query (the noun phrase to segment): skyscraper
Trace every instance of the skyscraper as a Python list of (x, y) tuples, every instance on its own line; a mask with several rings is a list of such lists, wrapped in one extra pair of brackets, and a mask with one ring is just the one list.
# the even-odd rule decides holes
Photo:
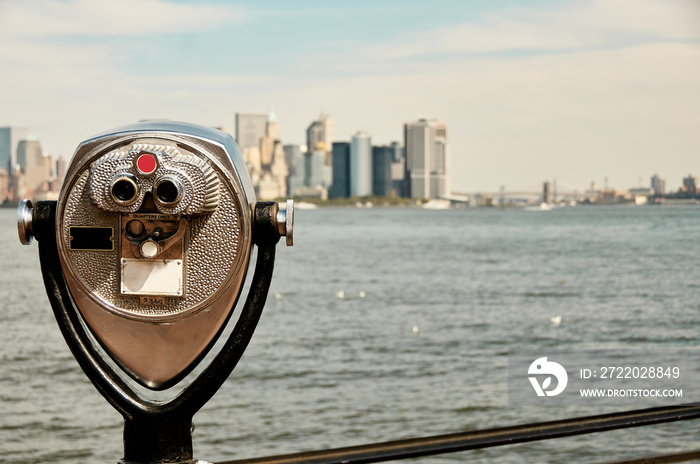
[[(324, 163), (326, 167), (323, 170), (324, 174), (322, 180), (323, 185), (328, 186), (332, 183), (332, 165), (331, 156), (333, 137), (333, 126), (332, 121), (329, 115), (321, 113), (317, 121), (313, 121), (307, 129), (307, 145), (309, 154), (313, 154), (315, 150), (320, 150), (324, 152)], [(313, 185), (309, 187), (315, 187)]]
[(39, 140), (33, 137), (29, 137), (20, 141), (17, 148), (17, 163), (20, 167), (25, 179), (26, 192), (17, 191), (18, 195), (25, 195), (31, 197), (35, 197), (36, 193), (41, 191), (43, 184), (48, 181), (51, 176), (52, 163), (50, 157), (44, 155)]
[(246, 148), (255, 147), (259, 149), (260, 139), (266, 135), (268, 116), (267, 114), (251, 113), (236, 113), (235, 118), (236, 141), (239, 148), (242, 153)]
[(376, 146), (372, 148), (372, 194), (376, 196), (392, 196), (392, 183), (391, 170), (392, 160), (394, 152), (394, 148), (390, 146)]
[(329, 191), (329, 198), (346, 198), (350, 196), (350, 143), (346, 142), (334, 142), (332, 146), (332, 163), (333, 179), (331, 187)]
[(318, 120), (311, 123), (307, 130), (307, 145), (309, 152), (320, 148), (324, 150), (328, 153), (332, 150), (333, 136), (333, 126), (332, 121), (329, 115), (321, 113)]
[(551, 204), (552, 204), (553, 200), (552, 190), (552, 186), (551, 182), (547, 181), (546, 180), (543, 184), (542, 203)]
[[(275, 114), (271, 111), (265, 122), (263, 134), (257, 140), (258, 146), (248, 146), (243, 149), (243, 153), (252, 175), (260, 199), (265, 200), (283, 197), (287, 191), (287, 182), (288, 168), (283, 147), (279, 139), (279, 128)], [(253, 136), (257, 136), (258, 127), (248, 133), (250, 137), (246, 143), (252, 143)], [(256, 124), (260, 123), (257, 117), (247, 120), (252, 121)]]
[(687, 177), (683, 178), (682, 184), (683, 186), (683, 190), (686, 192), (695, 193), (697, 188), (696, 186), (697, 182), (696, 178), (689, 174)]
[(279, 127), (274, 112), (270, 112), (265, 128), (265, 132), (259, 140), (261, 163), (263, 169), (268, 169), (272, 163), (273, 156), (273, 152), (275, 149), (275, 142), (279, 143)]
[(651, 187), (654, 191), (655, 194), (660, 195), (664, 195), (665, 193), (665, 180), (661, 178), (658, 174), (655, 174), (651, 179)]
[(257, 113), (236, 113), (235, 118), (235, 122), (236, 142), (250, 172), (251, 177), (256, 184), (262, 176), (263, 172), (260, 148), (262, 139), (266, 134), (268, 115)]
[(279, 140), (276, 140), (273, 146), (272, 157), (269, 170), (272, 180), (277, 184), (277, 192), (274, 198), (280, 198), (285, 196), (287, 189), (287, 179), (289, 172), (285, 156), (283, 147)]
[(368, 196), (372, 194), (372, 155), (371, 138), (366, 132), (360, 131), (352, 137), (350, 152), (350, 196)]
[(17, 148), (20, 141), (28, 136), (28, 129), (24, 128), (10, 127), (0, 127), (0, 168), (6, 169), (10, 177), (17, 162)]
[(406, 163), (405, 158), (405, 149), (397, 142), (392, 142), (390, 146), (392, 150), (391, 177), (392, 183), (392, 192), (396, 195), (402, 197), (408, 196), (406, 192), (405, 183), (405, 167)]
[(62, 183), (65, 176), (66, 170), (66, 164), (65, 160), (62, 155), (59, 155), (59, 156), (55, 163), (55, 174), (58, 184)]
[(404, 124), (404, 138), (406, 153), (406, 172), (405, 177), (408, 196), (412, 198), (424, 198), (428, 199), (439, 198), (448, 192), (447, 178), (448, 164), (448, 149), (446, 133), (446, 124), (433, 120), (422, 119), (416, 122)]
[(320, 121), (313, 121), (307, 129), (306, 133), (307, 143), (307, 147), (310, 152), (317, 149), (321, 149), (326, 150), (325, 142), (323, 140), (323, 127)]
[(297, 189), (304, 187), (306, 175), (306, 166), (305, 153), (300, 145), (289, 144), (283, 146), (284, 153), (289, 173), (287, 179), (287, 195), (291, 197), (294, 196)]
[(392, 163), (395, 163), (403, 161), (405, 157), (404, 154), (404, 150), (400, 143), (396, 141), (395, 141), (390, 144), (390, 146), (392, 154)]
[(306, 186), (312, 188), (320, 186), (326, 188), (330, 185), (326, 180), (327, 173), (325, 160), (326, 154), (324, 150), (320, 149), (315, 150), (309, 150), (306, 154), (306, 167), (305, 171), (306, 176), (305, 183)]

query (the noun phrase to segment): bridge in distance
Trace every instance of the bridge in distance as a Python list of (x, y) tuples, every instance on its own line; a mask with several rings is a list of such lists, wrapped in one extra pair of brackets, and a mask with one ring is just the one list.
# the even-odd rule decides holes
[[(469, 203), (471, 198), (490, 198), (494, 200), (503, 199), (521, 199), (531, 201), (536, 201), (543, 198), (543, 191), (526, 191), (485, 191), (465, 193), (466, 192), (453, 192), (440, 198), (458, 203)], [(582, 196), (581, 191), (573, 191), (561, 192), (552, 192), (552, 197), (557, 201), (573, 199), (577, 199)]]
[[(484, 191), (466, 192), (460, 192), (454, 191), (449, 194), (441, 197), (454, 202), (469, 202), (471, 198), (476, 196), (485, 197), (490, 197), (494, 199), (508, 198), (512, 199), (519, 198), (534, 201), (544, 196), (544, 183), (539, 185), (529, 185), (525, 187), (511, 190)], [(581, 195), (582, 190), (575, 186), (565, 182), (555, 181), (550, 184), (551, 194), (557, 200), (577, 198)]]

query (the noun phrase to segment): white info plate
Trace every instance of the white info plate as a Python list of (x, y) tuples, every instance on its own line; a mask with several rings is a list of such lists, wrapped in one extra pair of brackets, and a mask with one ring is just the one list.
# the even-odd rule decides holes
[(121, 294), (146, 295), (183, 296), (183, 261), (179, 259), (166, 259), (152, 260), (121, 258)]

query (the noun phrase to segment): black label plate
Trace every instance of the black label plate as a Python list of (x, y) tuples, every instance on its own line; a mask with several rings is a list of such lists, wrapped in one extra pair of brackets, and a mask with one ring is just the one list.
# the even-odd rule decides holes
[(114, 229), (111, 227), (73, 226), (69, 228), (69, 248), (72, 250), (95, 251), (110, 251), (114, 250)]

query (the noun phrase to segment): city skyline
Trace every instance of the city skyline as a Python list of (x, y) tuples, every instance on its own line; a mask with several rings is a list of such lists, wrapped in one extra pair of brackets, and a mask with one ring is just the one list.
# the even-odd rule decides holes
[(167, 118), (234, 130), (234, 113), (275, 111), (280, 122), (280, 140), (304, 145), (305, 130), (321, 111), (333, 116), (335, 140), (349, 141), (360, 129), (367, 132), (376, 146), (402, 140), (402, 124), (422, 118), (438, 118), (450, 125), (451, 190), (471, 192), (518, 188), (550, 179), (585, 190), (593, 182), (629, 189), (657, 172), (673, 190), (688, 173), (698, 173), (700, 145), (700, 27), (700, 4), (693, 1), (530, 2), (525, 6), (509, 1), (481, 2), (355, 2), (351, 5), (325, 5), (312, 2), (255, 4), (251, 2), (128, 1), (120, 3), (46, 0), (0, 4), (0, 126), (28, 127), (49, 153), (69, 159), (79, 142), (103, 130), (144, 119)]
[[(492, 206), (494, 201), (502, 205), (522, 206), (540, 201), (544, 204), (561, 203), (589, 203), (606, 204), (625, 203), (646, 204), (648, 200), (680, 202), (697, 198), (697, 178), (690, 174), (683, 177), (681, 187), (666, 189), (666, 180), (655, 173), (646, 185), (640, 176), (638, 186), (622, 189), (608, 183), (607, 177), (603, 186), (592, 182), (588, 189), (559, 188), (557, 179), (543, 181), (540, 191), (537, 186), (524, 189), (506, 190), (504, 185), (497, 191), (457, 192), (449, 190), (449, 145), (447, 124), (437, 120), (422, 119), (404, 124), (403, 146), (398, 141), (384, 146), (372, 143), (370, 134), (360, 131), (353, 135), (351, 142), (333, 141), (333, 120), (326, 112), (310, 124), (306, 132), (307, 146), (283, 143), (279, 136), (279, 126), (275, 113), (236, 113), (236, 139), (253, 182), (258, 200), (271, 200), (289, 197), (300, 199), (313, 198), (318, 199), (360, 197), (399, 197), (421, 199), (447, 199), (472, 206)], [(41, 147), (41, 142), (25, 128), (0, 127), (0, 160), (17, 160), (12, 169), (0, 168), (0, 201), (16, 202), (23, 198), (37, 199), (56, 199), (65, 171), (66, 161), (61, 154), (56, 159)]]

